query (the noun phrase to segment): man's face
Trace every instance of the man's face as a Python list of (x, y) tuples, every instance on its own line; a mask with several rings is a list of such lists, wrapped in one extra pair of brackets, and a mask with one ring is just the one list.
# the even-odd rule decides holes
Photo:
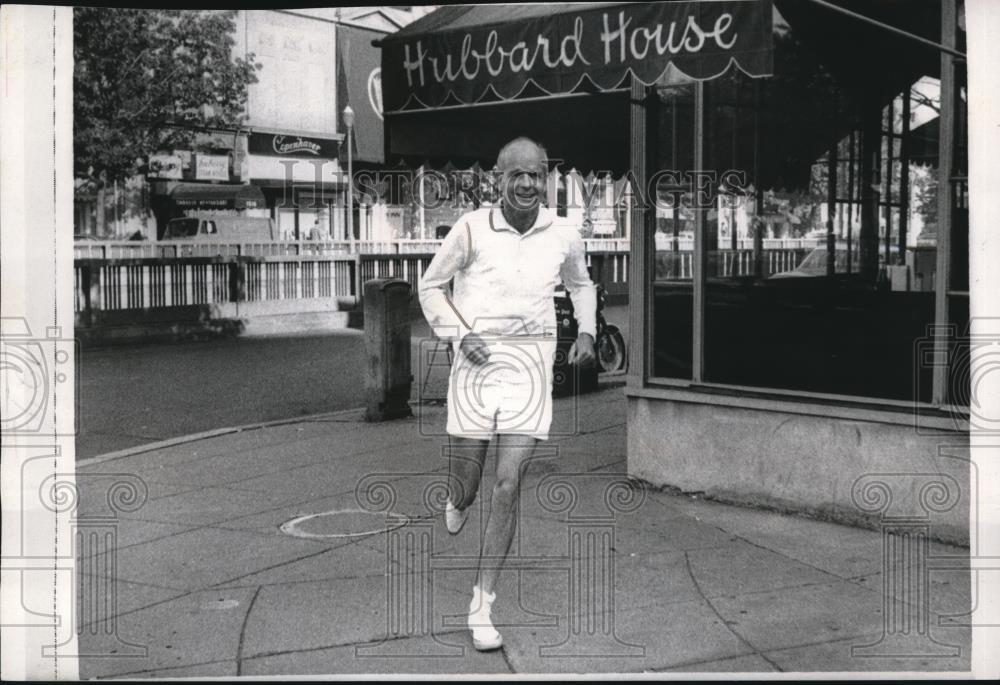
[(542, 151), (536, 146), (526, 143), (509, 149), (498, 162), (498, 168), (501, 173), (501, 192), (506, 205), (517, 210), (529, 210), (537, 206), (544, 198), (547, 167)]

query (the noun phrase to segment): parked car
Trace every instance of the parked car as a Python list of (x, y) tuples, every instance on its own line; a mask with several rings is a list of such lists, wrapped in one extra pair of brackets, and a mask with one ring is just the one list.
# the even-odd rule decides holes
[(169, 220), (163, 236), (163, 240), (236, 242), (253, 241), (271, 241), (276, 239), (273, 220), (269, 218), (235, 216), (206, 213), (198, 213), (188, 216)]
[[(827, 262), (828, 252), (826, 244), (812, 249), (793, 270), (773, 274), (768, 278), (775, 279), (810, 277), (821, 277), (827, 275)], [(834, 254), (834, 270), (836, 274), (848, 274), (848, 251), (846, 243), (837, 243)], [(857, 273), (859, 268), (859, 245), (853, 244), (850, 255), (851, 263), (851, 271)], [(884, 265), (884, 253), (880, 244), (879, 257), (880, 266)], [(899, 251), (894, 245), (892, 251), (893, 256)]]
[(163, 240), (184, 240), (222, 242), (239, 242), (259, 240), (275, 240), (274, 223), (270, 218), (243, 216), (232, 216), (225, 214), (213, 214), (205, 212), (169, 220), (163, 234)]

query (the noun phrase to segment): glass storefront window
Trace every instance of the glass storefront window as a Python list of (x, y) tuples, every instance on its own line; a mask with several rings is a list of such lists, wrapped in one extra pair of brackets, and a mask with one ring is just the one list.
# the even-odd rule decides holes
[(649, 134), (654, 139), (655, 153), (653, 174), (650, 184), (656, 190), (653, 211), (655, 215), (654, 251), (654, 271), (652, 275), (653, 314), (652, 375), (665, 378), (692, 379), (693, 290), (692, 285), (693, 264), (694, 214), (692, 207), (692, 195), (685, 185), (685, 173), (693, 170), (694, 84), (661, 85), (655, 89), (655, 119)]
[[(919, 78), (903, 92), (883, 94), (877, 102), (838, 82), (787, 36), (776, 42), (776, 77), (756, 83), (737, 72), (705, 83), (701, 171), (713, 180), (715, 194), (698, 216), (691, 202), (691, 190), (657, 186), (657, 197), (668, 198), (656, 210), (652, 283), (653, 312), (650, 362), (651, 378), (696, 380), (711, 384), (907, 402), (933, 403), (933, 370), (918, 353), (936, 323), (938, 187), (947, 182), (953, 190), (946, 321), (953, 329), (945, 402), (960, 405), (968, 387), (961, 370), (968, 362), (968, 213), (964, 206), (964, 82), (959, 72), (955, 168), (951, 179), (939, 179), (937, 122), (941, 99), (930, 78)], [(655, 134), (654, 173), (695, 169), (694, 85), (657, 86), (649, 127)], [(695, 229), (700, 225), (705, 272), (703, 283), (694, 283)], [(693, 311), (699, 289), (704, 310)], [(809, 84), (795, 82), (804, 73), (810, 76)], [(798, 68), (780, 73), (793, 62)]]

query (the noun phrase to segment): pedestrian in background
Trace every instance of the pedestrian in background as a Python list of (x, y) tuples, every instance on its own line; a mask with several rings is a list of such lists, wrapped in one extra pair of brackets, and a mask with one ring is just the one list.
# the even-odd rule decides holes
[(308, 236), (309, 240), (319, 241), (328, 239), (325, 229), (323, 227), (319, 217), (317, 217), (309, 231)]

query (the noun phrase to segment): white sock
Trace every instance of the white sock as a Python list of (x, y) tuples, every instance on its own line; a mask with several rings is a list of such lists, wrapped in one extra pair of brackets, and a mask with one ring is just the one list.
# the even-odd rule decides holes
[(470, 606), (470, 615), (477, 616), (481, 616), (489, 621), (491, 608), (496, 596), (495, 593), (485, 593), (477, 584), (473, 589), (473, 597)]

